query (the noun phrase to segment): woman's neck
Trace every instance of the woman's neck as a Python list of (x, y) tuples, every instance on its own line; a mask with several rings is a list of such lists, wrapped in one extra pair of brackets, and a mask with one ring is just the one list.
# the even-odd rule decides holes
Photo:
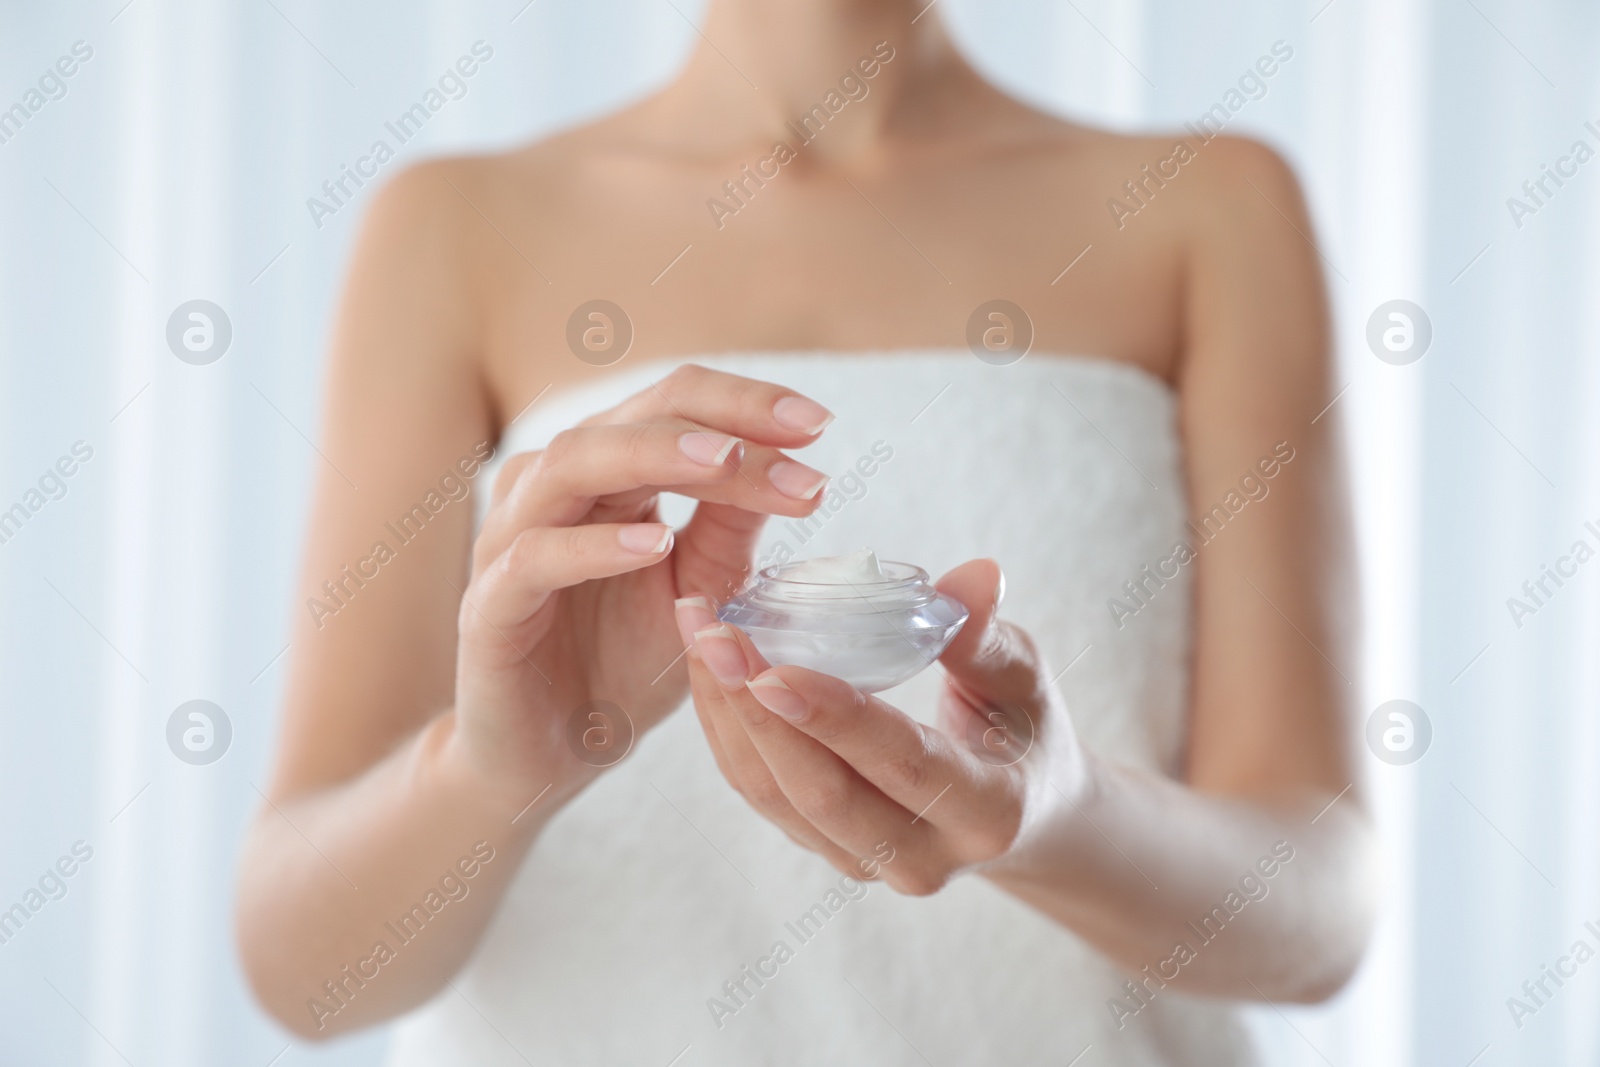
[(985, 86), (955, 50), (936, 12), (918, 0), (712, 0), (695, 49), (683, 73), (660, 97), (668, 112), (723, 141), (793, 141), (804, 117), (820, 108), (839, 108), (825, 131), (807, 144), (816, 161), (860, 156), (890, 132), (913, 132), (935, 114)]

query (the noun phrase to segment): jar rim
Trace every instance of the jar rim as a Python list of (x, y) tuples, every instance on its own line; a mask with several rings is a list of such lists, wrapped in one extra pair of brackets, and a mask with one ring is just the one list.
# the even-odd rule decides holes
[(895, 561), (879, 561), (879, 568), (886, 574), (883, 580), (864, 582), (818, 582), (783, 577), (784, 572), (803, 561), (795, 561), (763, 568), (757, 575), (759, 580), (751, 584), (745, 594), (756, 599), (784, 602), (805, 601), (831, 601), (868, 602), (881, 599), (899, 603), (915, 603), (929, 598), (935, 593), (925, 570), (913, 564)]

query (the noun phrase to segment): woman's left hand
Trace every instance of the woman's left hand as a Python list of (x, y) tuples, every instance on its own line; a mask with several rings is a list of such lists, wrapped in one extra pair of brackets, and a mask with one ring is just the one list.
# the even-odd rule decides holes
[(835, 678), (793, 666), (768, 667), (745, 634), (717, 621), (709, 601), (696, 597), (677, 602), (677, 621), (686, 642), (694, 703), (720, 769), (737, 791), (794, 839), (851, 876), (877, 875), (903, 894), (924, 895), (939, 891), (953, 875), (1007, 858), (1050, 810), (1072, 800), (1084, 787), (1085, 763), (1064, 705), (1027, 633), (996, 618), (1005, 580), (993, 560), (964, 563), (937, 582), (939, 589), (969, 607), (970, 619), (940, 658), (947, 672), (936, 728), (922, 725), (900, 710)]

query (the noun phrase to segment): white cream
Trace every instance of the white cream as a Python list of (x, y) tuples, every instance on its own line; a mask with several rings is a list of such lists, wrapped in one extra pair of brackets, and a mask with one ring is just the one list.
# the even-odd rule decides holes
[(875, 552), (868, 547), (843, 555), (817, 558), (795, 562), (785, 569), (784, 576), (788, 581), (834, 585), (866, 585), (884, 582), (886, 577)]

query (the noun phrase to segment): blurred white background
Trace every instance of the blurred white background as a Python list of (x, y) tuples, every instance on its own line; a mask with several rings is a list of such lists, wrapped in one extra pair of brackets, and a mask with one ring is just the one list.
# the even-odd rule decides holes
[[(79, 840), (93, 853), (0, 949), (0, 1064), (365, 1065), (382, 1059), (382, 1031), (317, 1048), (294, 1044), (253, 1005), (234, 954), (229, 901), (240, 834), (271, 757), (291, 590), (313, 471), (324, 334), (369, 187), (318, 229), (305, 203), (479, 39), (494, 56), (381, 174), (436, 153), (506, 147), (615, 107), (669, 78), (694, 41), (695, 0), (406, 0), (325, 5), (306, 0), (0, 1), (0, 109), (22, 102), (62, 55), (93, 53), (0, 147), (0, 510), (29, 501), (43, 474), (81, 440), (93, 453), (0, 549), (0, 910), (19, 902)], [(1253, 1010), (1275, 1063), (1492, 1065), (1600, 1062), (1600, 963), (1587, 964), (1518, 1029), (1505, 1003), (1600, 920), (1600, 720), (1596, 720), (1600, 565), (1585, 566), (1518, 628), (1505, 603), (1600, 521), (1594, 403), (1600, 395), (1600, 158), (1581, 167), (1517, 225), (1506, 203), (1582, 140), (1600, 151), (1600, 7), (1577, 0), (1311, 0), (1289, 4), (1233, 0), (943, 0), (939, 7), (978, 64), (1013, 92), (1081, 119), (1128, 127), (1174, 126), (1207, 110), (1278, 40), (1295, 55), (1229, 126), (1276, 144), (1300, 170), (1317, 219), (1341, 336), (1341, 415), (1350, 428), (1369, 616), (1364, 707), (1411, 699), (1431, 722), (1431, 746), (1409, 765), (1369, 760), (1390, 865), (1381, 933), (1357, 982), (1328, 1007)], [(177, 360), (165, 341), (169, 315), (194, 298), (220, 304), (233, 327), (227, 353), (207, 366)], [(180, 762), (166, 744), (168, 716), (194, 698), (216, 702), (232, 724), (227, 754), (207, 766)], [(1432, 346), (1408, 365), (1380, 361), (1366, 343), (1368, 317), (1390, 299), (1411, 299), (1431, 318)]]

